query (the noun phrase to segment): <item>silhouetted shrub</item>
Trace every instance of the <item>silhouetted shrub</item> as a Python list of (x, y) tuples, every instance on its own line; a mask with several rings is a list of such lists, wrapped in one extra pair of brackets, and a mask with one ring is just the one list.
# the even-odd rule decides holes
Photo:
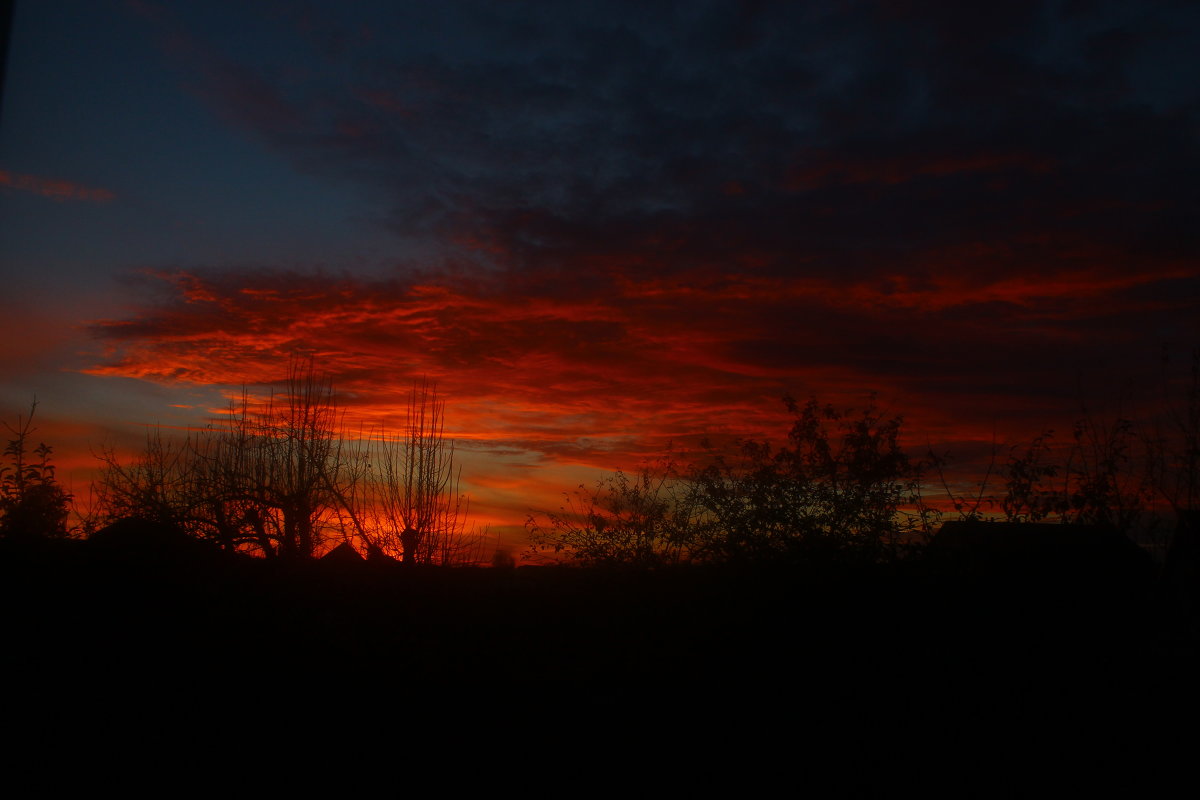
[(556, 513), (530, 517), (527, 526), (535, 551), (565, 554), (578, 561), (590, 564), (630, 564), (648, 567), (703, 559), (706, 555), (703, 512), (698, 493), (698, 484), (693, 475), (679, 473), (673, 461), (667, 460), (653, 466), (647, 466), (634, 475), (619, 471), (601, 480), (590, 491), (581, 486), (567, 497), (567, 503)]
[(55, 481), (55, 469), (50, 460), (52, 448), (41, 442), (30, 453), (29, 440), (33, 431), (32, 422), (36, 407), (35, 401), (28, 417), (19, 417), (16, 426), (5, 424), (12, 437), (3, 452), (9, 462), (0, 468), (0, 535), (7, 537), (29, 536), (62, 537), (67, 536), (67, 524), (72, 497)]
[(861, 411), (841, 411), (813, 400), (802, 406), (789, 399), (784, 400), (795, 419), (784, 446), (755, 441), (741, 441), (737, 456), (713, 455), (706, 466), (681, 469), (669, 461), (631, 476), (619, 471), (589, 491), (579, 488), (558, 513), (531, 517), (527, 525), (536, 551), (563, 554), (587, 563), (620, 563), (647, 566), (700, 561), (778, 561), (798, 558), (869, 562), (894, 555), (905, 538), (920, 526), (920, 469), (899, 446), (900, 417), (885, 418), (872, 402)]

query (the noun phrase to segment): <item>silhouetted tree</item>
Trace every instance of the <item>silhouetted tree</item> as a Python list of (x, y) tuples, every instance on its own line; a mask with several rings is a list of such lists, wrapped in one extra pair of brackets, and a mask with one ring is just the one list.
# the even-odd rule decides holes
[(704, 511), (694, 478), (680, 474), (672, 459), (665, 460), (631, 475), (619, 471), (601, 480), (590, 490), (582, 486), (567, 496), (565, 505), (556, 513), (530, 517), (526, 524), (535, 551), (567, 555), (576, 560), (590, 564), (630, 564), (647, 567), (701, 560), (707, 557)]
[[(987, 502), (999, 506), (1005, 521), (1013, 523), (1062, 522), (1111, 528), (1124, 534), (1145, 533), (1158, 523), (1154, 508), (1155, 477), (1159, 469), (1153, 446), (1134, 421), (1119, 413), (1109, 421), (1090, 411), (1085, 405), (1073, 429), (1071, 442), (1056, 449), (1051, 446), (1052, 431), (1044, 431), (1027, 444), (1013, 445), (1000, 473), (1004, 480), (1004, 494), (998, 498), (986, 497)], [(981, 490), (981, 499), (986, 488), (986, 480)]]
[(454, 564), (470, 553), (474, 557), (482, 539), (465, 533), (466, 499), (460, 490), (461, 469), (455, 464), (454, 443), (445, 437), (445, 402), (437, 397), (436, 387), (423, 380), (413, 386), (403, 428), (397, 437), (382, 430), (373, 445), (372, 470), (370, 478), (373, 544), (390, 556), (401, 559), (406, 564)]
[(135, 517), (178, 526), (198, 537), (213, 539), (228, 549), (254, 549), (264, 555), (306, 558), (320, 554), (332, 536), (343, 539), (363, 529), (353, 506), (365, 471), (365, 454), (347, 443), (330, 381), (317, 375), (311, 361), (293, 361), (283, 392), (253, 405), (245, 393), (222, 423), (190, 434), (181, 442), (165, 441), (158, 431), (148, 437), (145, 451), (130, 464), (123, 464), (110, 449), (100, 456), (106, 463), (98, 485), (103, 519)]
[(179, 442), (163, 435), (161, 429), (148, 430), (144, 449), (134, 458), (125, 464), (111, 447), (104, 448), (98, 456), (104, 463), (95, 486), (97, 513), (100, 524), (111, 523), (121, 519), (134, 518), (165, 526), (185, 527), (196, 515), (194, 508), (198, 499), (195, 494), (197, 463), (195, 456), (196, 441), (192, 435)]
[(907, 536), (922, 529), (927, 515), (920, 493), (920, 465), (913, 463), (899, 445), (900, 417), (885, 418), (872, 403), (859, 413), (843, 412), (813, 400), (802, 406), (787, 398), (785, 402), (795, 418), (785, 446), (777, 447), (762, 441), (742, 441), (736, 455), (712, 454), (707, 466), (679, 471), (671, 464), (629, 476), (621, 472), (601, 481), (592, 492), (579, 487), (559, 513), (531, 517), (527, 524), (535, 549), (563, 553), (587, 562), (614, 562), (646, 565), (703, 560), (774, 561), (807, 557), (867, 561), (894, 555)]
[(1060, 475), (1061, 467), (1053, 462), (1049, 444), (1053, 431), (1046, 430), (1026, 445), (1015, 445), (1011, 447), (1004, 467), (1005, 493), (1000, 502), (1005, 521), (1011, 523), (1037, 523), (1062, 513), (1063, 504), (1059, 493), (1048, 482)]
[(313, 557), (324, 545), (332, 517), (350, 509), (347, 498), (353, 491), (359, 472), (349, 457), (339, 430), (341, 422), (329, 379), (316, 376), (310, 362), (293, 364), (284, 397), (272, 396), (258, 415), (256, 435), (250, 438), (252, 466), (247, 470), (247, 492), (262, 504), (262, 512), (269, 516), (278, 553), (285, 556)]
[(1152, 467), (1135, 423), (1119, 412), (1110, 422), (1088, 413), (1086, 407), (1073, 432), (1073, 444), (1065, 469), (1068, 479), (1064, 516), (1066, 521), (1111, 527), (1123, 533), (1129, 533), (1145, 522), (1153, 501)]
[(44, 443), (40, 443), (30, 451), (30, 437), (36, 430), (32, 425), (37, 405), (36, 400), (31, 406), (28, 417), (18, 416), (16, 425), (4, 424), (11, 436), (3, 453), (9, 462), (0, 467), (0, 536), (32, 536), (61, 537), (67, 535), (67, 524), (72, 496), (62, 489), (55, 479), (55, 469), (50, 459), (52, 448)]
[(841, 411), (812, 399), (802, 406), (790, 398), (784, 400), (795, 418), (786, 445), (774, 450), (767, 442), (743, 442), (739, 462), (719, 456), (699, 474), (700, 494), (718, 536), (715, 543), (726, 558), (756, 560), (799, 557), (815, 557), (871, 561), (895, 553), (905, 537), (920, 528), (920, 470), (899, 445), (901, 417), (885, 418), (872, 401), (860, 412)]

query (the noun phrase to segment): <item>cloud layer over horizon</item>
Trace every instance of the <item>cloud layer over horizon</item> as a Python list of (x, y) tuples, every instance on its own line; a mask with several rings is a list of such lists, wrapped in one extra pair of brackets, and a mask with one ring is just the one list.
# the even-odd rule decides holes
[[(121, 7), (174, 89), (268, 159), (330, 190), (328, 206), (279, 186), (261, 220), (260, 238), (280, 241), (276, 255), (226, 237), (220, 259), (180, 249), (172, 258), (127, 263), (132, 306), (87, 323), (104, 352), (87, 371), (165, 383), (232, 385), (276, 380), (291, 353), (314, 353), (355, 410), (382, 419), (403, 405), (413, 377), (433, 378), (456, 409), (456, 434), (497, 455), (521, 452), (550, 463), (610, 467), (709, 434), (763, 436), (786, 428), (778, 398), (785, 393), (855, 403), (872, 390), (936, 442), (981, 441), (993, 430), (1032, 432), (1073, 409), (1081, 386), (1146, 384), (1163, 347), (1184, 350), (1200, 342), (1200, 238), (1196, 234), (1200, 172), (1200, 93), (1194, 80), (1200, 8), (1184, 2), (853, 3), (493, 3), (227, 6), (136, 1)], [(345, 257), (307, 261), (286, 245), (302, 212), (382, 236), (365, 262), (349, 238)], [(114, 208), (130, 192), (114, 183)], [(81, 184), (111, 185), (85, 174)]]

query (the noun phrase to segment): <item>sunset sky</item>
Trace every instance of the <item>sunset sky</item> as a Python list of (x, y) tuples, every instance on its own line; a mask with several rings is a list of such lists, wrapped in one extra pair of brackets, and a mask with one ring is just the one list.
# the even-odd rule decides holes
[(873, 390), (888, 411), (905, 414), (909, 443), (971, 458), (996, 435), (1003, 443), (1069, 422), (1083, 396), (1100, 405), (1157, 384), (1164, 347), (1177, 361), (1200, 342), (1200, 8), (1195, 2), (354, 2), (17, 0), (0, 119), (0, 409), (10, 421), (37, 396), (40, 429), (80, 494), (99, 446), (135, 447), (147, 425), (200, 426), (241, 387), (281, 379), (292, 353), (313, 353), (353, 415), (394, 423), (415, 377), (438, 382), (478, 519), (506, 529), (515, 544), (528, 510), (555, 505), (557, 494), (616, 466), (630, 469), (669, 446), (696, 451), (701, 437), (777, 436), (789, 427), (782, 395), (858, 404)]

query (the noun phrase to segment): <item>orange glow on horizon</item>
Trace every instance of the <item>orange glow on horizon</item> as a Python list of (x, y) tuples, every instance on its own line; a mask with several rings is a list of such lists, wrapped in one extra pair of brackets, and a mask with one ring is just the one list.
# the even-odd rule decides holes
[[(132, 378), (165, 386), (216, 387), (231, 402), (249, 390), (251, 402), (268, 398), (293, 354), (306, 353), (330, 377), (349, 426), (372, 436), (401, 429), (413, 380), (425, 377), (447, 402), (447, 436), (456, 440), (478, 520), (518, 526), (530, 510), (555, 506), (562, 491), (615, 469), (631, 471), (669, 451), (703, 455), (700, 441), (782, 440), (792, 424), (779, 398), (812, 396), (840, 407), (860, 407), (874, 391), (885, 414), (905, 416), (905, 444), (918, 456), (930, 447), (960, 449), (973, 466), (990, 441), (1015, 442), (1069, 423), (1073, 406), (1057, 353), (1087, 340), (1076, 321), (1143, 305), (1125, 297), (1148, 286), (1197, 275), (1196, 267), (1169, 263), (1138, 272), (1093, 267), (997, 274), (952, 269), (937, 260), (969, 257), (965, 251), (930, 254), (931, 271), (924, 278), (897, 271), (874, 282), (693, 270), (687, 276), (611, 269), (582, 298), (554, 273), (521, 275), (514, 290), (500, 282), (366, 281), (291, 273), (153, 273), (174, 295), (125, 319), (96, 322), (92, 328), (108, 355), (86, 373), (99, 377)], [(991, 367), (1016, 361), (1024, 365), (1019, 381)], [(1003, 258), (996, 248), (972, 248), (973, 258)], [(229, 410), (210, 407), (197, 426), (225, 416)], [(1112, 325), (1101, 332), (1119, 345), (1122, 330)], [(181, 412), (204, 407), (178, 401), (169, 405)], [(1100, 260), (1085, 249), (1079, 262)]]

